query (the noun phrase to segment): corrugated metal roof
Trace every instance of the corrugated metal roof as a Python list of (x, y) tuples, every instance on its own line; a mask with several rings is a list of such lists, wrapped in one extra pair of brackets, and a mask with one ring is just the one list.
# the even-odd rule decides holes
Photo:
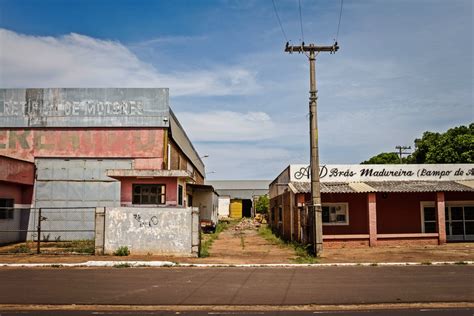
[(448, 191), (465, 192), (474, 192), (474, 189), (471, 188), (465, 185), (460, 184), (454, 181), (385, 181), (381, 182), (369, 182), (370, 186), (377, 190), (379, 192), (444, 192)]
[(206, 184), (210, 184), (217, 190), (269, 190), (269, 186), (272, 180), (212, 180), (210, 181), (206, 181)]
[(169, 109), (170, 117), (170, 123), (171, 137), (187, 157), (189, 160), (203, 177), (205, 177), (205, 166), (196, 150), (186, 134), (186, 133), (171, 109)]
[[(454, 181), (385, 181), (381, 182), (369, 182), (347, 183), (321, 183), (321, 193), (351, 193), (384, 192), (444, 192), (448, 191), (465, 192), (474, 192), (474, 188), (468, 186)], [(311, 193), (311, 182), (291, 182), (292, 189), (296, 193)]]
[[(357, 193), (357, 191), (356, 191), (350, 187), (348, 183), (321, 183), (321, 192), (324, 193)], [(310, 193), (311, 191), (311, 183), (309, 182), (291, 182), (292, 186), (294, 187), (297, 192), (295, 193)]]
[(458, 183), (462, 185), (468, 186), (469, 187), (473, 189), (474, 189), (474, 180), (461, 180), (459, 181), (455, 181)]
[(354, 190), (357, 192), (361, 193), (376, 192), (376, 190), (372, 187), (366, 183), (362, 182), (352, 182), (354, 183), (349, 183), (349, 186)]

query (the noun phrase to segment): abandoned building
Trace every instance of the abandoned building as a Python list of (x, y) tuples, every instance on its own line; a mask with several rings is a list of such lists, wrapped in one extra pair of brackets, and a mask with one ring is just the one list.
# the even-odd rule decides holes
[[(441, 244), (454, 241), (474, 241), (474, 164), (435, 164), (432, 165), (320, 165), (320, 181), (322, 204), (323, 246), (328, 247), (358, 247), (382, 245)], [(311, 188), (310, 169), (308, 165), (289, 165), (270, 185), (270, 224), (274, 230), (285, 239), (299, 242), (304, 244), (311, 243), (314, 219), (309, 207), (311, 203)]]
[(218, 204), (218, 215), (221, 217), (239, 218), (246, 217), (250, 217), (255, 215), (255, 209), (254, 207), (257, 199), (261, 196), (268, 194), (268, 187), (271, 181), (269, 180), (214, 180), (210, 181), (206, 181), (207, 184), (212, 185), (219, 195)]
[[(92, 238), (94, 233), (94, 207), (133, 207), (180, 208), (193, 207), (193, 201), (198, 201), (203, 210), (201, 219), (217, 211), (216, 199), (212, 187), (203, 188), (205, 173), (204, 164), (170, 107), (168, 89), (154, 88), (109, 88), (103, 89), (50, 88), (44, 89), (0, 89), (0, 206), (18, 208), (43, 209), (43, 217), (47, 219), (45, 229), (51, 231), (49, 238), (76, 239)], [(20, 215), (4, 207), (0, 212), (0, 222), (20, 220), (13, 217)], [(65, 221), (74, 222), (75, 232), (56, 232)], [(58, 209), (89, 209), (66, 218), (63, 211), (59, 216)], [(30, 219), (28, 231), (34, 230), (35, 223)], [(209, 195), (212, 199), (202, 198), (200, 194)], [(25, 219), (20, 222), (25, 226)]]

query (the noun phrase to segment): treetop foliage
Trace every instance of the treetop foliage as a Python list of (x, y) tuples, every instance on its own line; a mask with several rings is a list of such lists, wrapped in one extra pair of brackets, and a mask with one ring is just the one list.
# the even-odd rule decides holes
[[(452, 128), (443, 133), (439, 133), (427, 131), (419, 139), (415, 139), (415, 151), (407, 157), (402, 159), (402, 163), (416, 164), (447, 163), (474, 163), (474, 122), (467, 126), (461, 126)], [(396, 164), (400, 163), (400, 159), (397, 153), (381, 153), (361, 163), (364, 164)]]

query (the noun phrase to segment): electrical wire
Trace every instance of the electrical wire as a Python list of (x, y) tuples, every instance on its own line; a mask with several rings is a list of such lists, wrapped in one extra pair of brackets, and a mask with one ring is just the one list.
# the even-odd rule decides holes
[(339, 18), (337, 30), (335, 40), (335, 42), (337, 42), (340, 29), (341, 20), (343, 7), (343, 0), (341, 0), (341, 4)]
[(300, 23), (301, 31), (302, 42), (304, 42), (304, 34), (303, 30), (302, 13), (301, 4), (301, 0), (298, 0), (299, 10)]
[(287, 43), (288, 42), (289, 42), (288, 38), (287, 37), (282, 24), (279, 16), (278, 13), (275, 3), (275, 2), (276, 1), (272, 0), (274, 11), (275, 13), (279, 24), (283, 35)]

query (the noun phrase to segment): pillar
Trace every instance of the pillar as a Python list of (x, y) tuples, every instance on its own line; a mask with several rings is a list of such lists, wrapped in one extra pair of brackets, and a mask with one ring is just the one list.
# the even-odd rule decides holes
[(440, 245), (446, 243), (446, 235), (445, 214), (445, 197), (444, 192), (437, 192), (436, 195), (436, 201), (437, 223), (437, 231), (439, 235), (438, 238), (438, 242)]
[(369, 237), (369, 244), (371, 247), (377, 245), (377, 230), (376, 209), (376, 193), (368, 193), (368, 215)]
[(105, 207), (97, 207), (95, 210), (95, 255), (103, 255), (104, 253), (105, 235)]

